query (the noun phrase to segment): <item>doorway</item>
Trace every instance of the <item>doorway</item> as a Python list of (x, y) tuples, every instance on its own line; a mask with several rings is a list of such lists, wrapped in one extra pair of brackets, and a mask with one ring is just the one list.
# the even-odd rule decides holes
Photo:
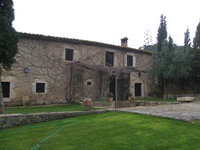
[(109, 86), (109, 92), (112, 92), (114, 96), (113, 95), (113, 100), (116, 100), (116, 78), (115, 77), (111, 77), (110, 79)]
[(137, 97), (141, 97), (142, 95), (142, 83), (135, 83), (135, 96)]

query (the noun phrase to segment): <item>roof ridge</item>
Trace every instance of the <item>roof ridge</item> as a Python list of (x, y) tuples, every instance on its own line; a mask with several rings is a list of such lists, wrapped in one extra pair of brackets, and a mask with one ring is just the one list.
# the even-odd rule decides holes
[(148, 54), (152, 54), (152, 52), (147, 50), (142, 50), (129, 47), (124, 47), (117, 45), (100, 42), (87, 40), (84, 40), (72, 38), (61, 37), (46, 35), (41, 34), (37, 34), (22, 32), (18, 32), (21, 38), (26, 38), (35, 39), (46, 40), (55, 41), (64, 42), (68, 42), (76, 44), (82, 44), (95, 45), (105, 47), (118, 49), (123, 50), (133, 51), (135, 52)]

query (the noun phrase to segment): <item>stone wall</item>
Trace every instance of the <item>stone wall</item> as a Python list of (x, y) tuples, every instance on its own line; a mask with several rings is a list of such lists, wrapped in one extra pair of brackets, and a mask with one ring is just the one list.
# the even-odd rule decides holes
[(149, 93), (153, 92), (155, 88), (155, 85), (153, 81), (151, 80), (149, 80), (149, 75), (146, 71), (146, 73), (142, 72), (140, 73), (136, 72), (132, 72), (130, 75), (130, 93), (132, 93), (132, 97), (136, 97), (135, 92), (135, 85), (136, 83), (140, 83), (141, 85), (141, 97), (147, 97)]
[(55, 112), (41, 113), (23, 114), (8, 114), (0, 115), (0, 129), (6, 128), (19, 125), (24, 125), (41, 122), (54, 120), (67, 118), (72, 117), (87, 115), (103, 113), (108, 112), (108, 110), (95, 110), (91, 111), (82, 111), (64, 112)]
[[(0, 129), (12, 127), (13, 126), (24, 125), (41, 122), (54, 120), (67, 118), (72, 117), (87, 115), (103, 113), (109, 112), (109, 110), (95, 110), (91, 111), (81, 111), (63, 112), (55, 112), (41, 113), (23, 114), (4, 114), (0, 115)], [(168, 102), (149, 101), (142, 101), (136, 100), (138, 101), (117, 101), (117, 108), (131, 107), (144, 106), (167, 105), (165, 104), (176, 104), (177, 102), (172, 103)], [(93, 105), (96, 107), (100, 107), (115, 108), (115, 102), (111, 102), (104, 101), (100, 102), (93, 102)]]
[(94, 101), (93, 104), (94, 107), (101, 107), (114, 108), (115, 106), (115, 102), (113, 101), (114, 102), (102, 101), (100, 102)]
[(200, 102), (200, 94), (169, 94), (168, 97), (171, 98), (184, 97), (194, 97), (194, 99), (198, 101), (199, 100)]
[(152, 106), (161, 105), (172, 104), (176, 104), (179, 102), (165, 102), (153, 101), (149, 101), (135, 100), (125, 101), (121, 101), (117, 100), (117, 104), (116, 105), (114, 100), (113, 102), (103, 101), (96, 102), (94, 101), (93, 103), (94, 107), (100, 107), (115, 108), (115, 107), (118, 108), (130, 107), (145, 106)]
[(130, 107), (145, 106), (152, 106), (161, 105), (172, 104), (176, 104), (179, 102), (166, 102), (152, 101), (148, 101), (136, 100), (133, 100), (129, 101), (117, 101), (117, 103), (116, 107), (119, 108)]

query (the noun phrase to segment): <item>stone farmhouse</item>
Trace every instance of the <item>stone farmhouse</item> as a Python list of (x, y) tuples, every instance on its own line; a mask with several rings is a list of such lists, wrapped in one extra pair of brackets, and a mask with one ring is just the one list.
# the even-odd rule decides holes
[(126, 100), (129, 92), (132, 93), (132, 97), (147, 97), (154, 87), (148, 73), (152, 63), (152, 55), (149, 51), (134, 49), (128, 47), (128, 39), (126, 38), (121, 39), (121, 46), (112, 45), (98, 42), (74, 39), (49, 36), (40, 35), (36, 34), (20, 33), (20, 39), (18, 45), (18, 53), (16, 56), (16, 62), (13, 66), (11, 71), (3, 71), (2, 82), (4, 102), (8, 105), (14, 105), (22, 103), (22, 101), (26, 101), (32, 104), (64, 103), (74, 101), (79, 101), (88, 96), (94, 100), (101, 100), (105, 99), (108, 92), (112, 92), (114, 95), (114, 100)]

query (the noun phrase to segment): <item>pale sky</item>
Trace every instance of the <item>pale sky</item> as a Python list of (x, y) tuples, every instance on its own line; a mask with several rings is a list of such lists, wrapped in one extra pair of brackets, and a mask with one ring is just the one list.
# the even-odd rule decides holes
[(179, 45), (183, 45), (184, 33), (188, 27), (190, 31), (190, 38), (193, 39), (196, 28), (200, 20), (200, 0), (13, 0), (15, 12), (15, 20), (13, 23), (14, 28), (19, 32), (23, 32), (55, 36), (79, 39), (94, 41), (117, 45), (120, 45), (120, 39), (124, 37), (128, 37), (128, 47), (137, 48), (144, 45), (144, 34), (146, 30), (150, 30), (154, 44), (156, 42), (157, 32), (159, 26), (161, 13), (165, 15), (167, 19), (167, 25), (168, 35), (170, 34), (174, 40), (175, 43)]

